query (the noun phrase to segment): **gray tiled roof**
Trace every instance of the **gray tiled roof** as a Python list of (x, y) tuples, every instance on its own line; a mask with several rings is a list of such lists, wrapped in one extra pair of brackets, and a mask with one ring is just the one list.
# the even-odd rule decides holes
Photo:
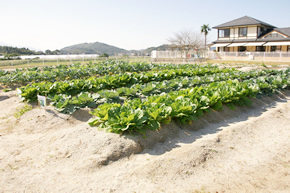
[(256, 19), (248, 16), (245, 16), (240, 18), (224, 23), (219, 25), (212, 28), (218, 28), (227, 27), (238, 26), (251, 25), (255, 25), (260, 24), (268, 26), (275, 28), (275, 26), (269, 24)]
[(288, 28), (275, 28), (274, 30), (282, 33), (288, 36), (290, 36), (290, 27), (286, 27)]

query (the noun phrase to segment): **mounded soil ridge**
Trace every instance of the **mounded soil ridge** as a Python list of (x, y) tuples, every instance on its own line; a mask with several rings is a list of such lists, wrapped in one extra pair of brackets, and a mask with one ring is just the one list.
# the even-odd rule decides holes
[(252, 99), (252, 107), (236, 107), (232, 109), (226, 106), (220, 111), (211, 111), (189, 125), (182, 125), (176, 122), (165, 125), (157, 132), (148, 131), (145, 136), (138, 135), (133, 136), (108, 133), (86, 124), (91, 117), (88, 109), (82, 109), (71, 115), (60, 114), (51, 107), (43, 108), (35, 106), (19, 118), (15, 118), (14, 114), (26, 105), (15, 96), (14, 90), (8, 93), (0, 92), (0, 192), (290, 192), (290, 168), (290, 105), (289, 101), (290, 91), (284, 91), (275, 95)]

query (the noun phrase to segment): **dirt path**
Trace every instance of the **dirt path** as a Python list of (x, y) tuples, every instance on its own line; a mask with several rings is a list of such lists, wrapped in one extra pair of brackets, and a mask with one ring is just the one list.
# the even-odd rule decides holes
[(122, 136), (97, 130), (88, 126), (86, 122), (90, 117), (87, 111), (83, 110), (72, 116), (57, 113), (52, 108), (44, 109), (36, 108), (27, 112), (18, 120), (12, 115), (24, 105), (11, 93), (0, 93), (0, 192), (163, 192), (281, 192), (290, 193), (290, 94), (255, 99), (252, 108), (238, 108), (234, 111), (226, 108), (220, 112), (211, 112), (190, 126), (180, 126), (174, 123), (166, 126), (158, 133), (149, 133), (147, 138)]

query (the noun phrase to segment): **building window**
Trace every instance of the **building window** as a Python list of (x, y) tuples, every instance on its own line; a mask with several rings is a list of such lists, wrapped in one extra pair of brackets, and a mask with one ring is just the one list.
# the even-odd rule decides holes
[(219, 35), (219, 39), (220, 38), (230, 37), (230, 29), (220, 29), (218, 30), (219, 34), (218, 32)]
[(229, 52), (230, 50), (230, 48), (228, 47), (218, 47), (218, 52)]
[(246, 49), (246, 46), (239, 46), (238, 48), (238, 52), (242, 52), (246, 51), (247, 47)]
[(245, 28), (239, 28), (239, 36), (242, 37), (246, 37), (247, 35), (247, 27), (243, 27)]
[(277, 46), (271, 46), (271, 52), (275, 52), (277, 48)]
[(262, 27), (258, 27), (258, 36), (265, 34), (266, 30), (266, 28)]
[(281, 52), (282, 46), (271, 46), (271, 52)]
[(267, 47), (264, 46), (256, 46), (256, 51), (259, 52), (265, 52), (265, 48)]
[(261, 26), (259, 35), (264, 34), (266, 30), (264, 29), (266, 28), (262, 27)]

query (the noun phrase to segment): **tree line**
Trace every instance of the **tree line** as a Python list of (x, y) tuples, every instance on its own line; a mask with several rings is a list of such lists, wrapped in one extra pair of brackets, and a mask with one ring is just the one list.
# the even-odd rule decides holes
[(56, 55), (60, 54), (60, 50), (55, 50), (53, 51), (49, 50), (44, 51), (46, 52), (40, 51), (34, 51), (27, 48), (20, 48), (8, 46), (0, 46), (0, 55), (9, 55), (13, 54), (14, 55)]

